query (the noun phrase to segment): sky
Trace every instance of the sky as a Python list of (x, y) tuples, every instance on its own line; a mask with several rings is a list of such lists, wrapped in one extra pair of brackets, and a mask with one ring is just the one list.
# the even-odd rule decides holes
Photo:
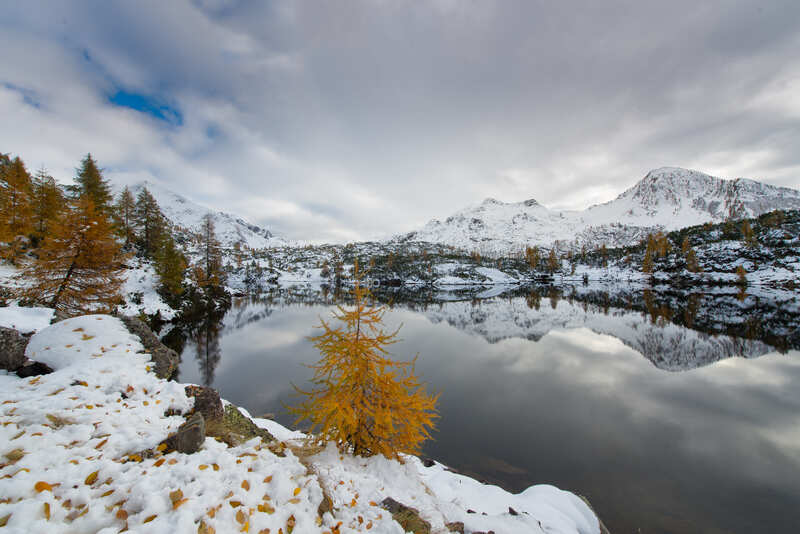
[(33, 171), (44, 165), (60, 182), (69, 183), (82, 157), (90, 151), (115, 185), (151, 180), (204, 205), (235, 213), (288, 239), (343, 242), (402, 234), (489, 197), (512, 203), (532, 198), (553, 209), (579, 209), (614, 198), (656, 167), (680, 166), (727, 178), (744, 177), (800, 189), (800, 5), (797, 1), (571, 1), (339, 0), (335, 1), (175, 0), (39, 2), (4, 2), (0, 23), (0, 152), (19, 155)]

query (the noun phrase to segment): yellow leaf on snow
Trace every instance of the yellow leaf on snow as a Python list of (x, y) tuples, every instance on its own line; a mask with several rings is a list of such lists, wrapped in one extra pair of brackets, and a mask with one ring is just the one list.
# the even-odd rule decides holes
[(37, 493), (40, 493), (44, 491), (48, 491), (52, 492), (53, 486), (53, 485), (43, 481), (39, 481), (35, 484), (34, 488)]
[(92, 485), (97, 480), (99, 471), (95, 471), (86, 477), (85, 482), (86, 485)]
[(50, 508), (50, 504), (46, 502), (43, 505), (43, 509), (44, 515), (47, 520), (50, 520), (51, 514)]

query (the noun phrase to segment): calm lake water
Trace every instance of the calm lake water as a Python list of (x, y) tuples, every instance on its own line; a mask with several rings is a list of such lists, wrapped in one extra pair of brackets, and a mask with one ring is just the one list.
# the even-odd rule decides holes
[[(431, 391), (440, 392), (438, 428), (423, 454), (479, 478), (517, 492), (533, 484), (549, 483), (587, 497), (612, 533), (739, 532), (800, 532), (800, 364), (793, 297), (713, 295), (637, 294), (617, 297), (588, 292), (568, 298), (554, 290), (479, 299), (442, 294), (421, 296), (412, 304), (397, 304), (385, 314), (388, 329), (402, 325), (401, 339), (391, 350), (398, 359), (418, 355), (417, 370)], [(303, 366), (320, 358), (308, 340), (320, 318), (330, 316), (330, 304), (288, 304), (281, 298), (270, 302), (238, 302), (219, 324), (196, 328), (188, 337), (182, 356), (179, 380), (212, 385), (226, 398), (257, 415), (272, 413), (281, 424), (293, 425), (283, 406), (293, 402), (291, 383), (303, 387), (312, 373)], [(763, 323), (765, 317), (782, 324)]]

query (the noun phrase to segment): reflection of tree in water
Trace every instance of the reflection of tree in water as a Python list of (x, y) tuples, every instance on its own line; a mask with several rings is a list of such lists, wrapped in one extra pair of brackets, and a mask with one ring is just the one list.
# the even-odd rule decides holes
[(220, 336), (222, 328), (222, 322), (209, 319), (198, 325), (192, 333), (191, 337), (196, 347), (196, 358), (199, 364), (204, 386), (209, 386), (213, 383), (215, 370), (221, 359)]

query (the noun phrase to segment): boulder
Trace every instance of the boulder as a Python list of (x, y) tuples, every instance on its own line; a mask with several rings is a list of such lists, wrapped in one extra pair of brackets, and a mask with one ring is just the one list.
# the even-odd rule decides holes
[(203, 416), (197, 411), (184, 423), (179, 427), (177, 431), (161, 443), (166, 445), (168, 451), (175, 451), (186, 454), (191, 454), (199, 450), (205, 439), (206, 435), (205, 422)]
[(25, 352), (29, 339), (24, 337), (16, 330), (10, 328), (0, 327), (0, 368), (13, 372), (22, 367), (26, 360)]
[(217, 438), (224, 442), (230, 446), (237, 446), (247, 441), (256, 437), (260, 437), (265, 443), (269, 443), (275, 439), (268, 431), (259, 427), (250, 419), (244, 415), (232, 403), (224, 407), (222, 418), (211, 419), (206, 422), (206, 435)]
[(25, 378), (49, 374), (53, 372), (53, 369), (46, 364), (40, 362), (28, 360), (24, 365), (16, 370), (16, 374), (21, 378)]
[(405, 532), (412, 532), (415, 534), (430, 534), (431, 527), (430, 523), (419, 516), (418, 510), (407, 506), (387, 496), (381, 503), (381, 506), (392, 514), (393, 519), (403, 528)]
[(137, 317), (129, 316), (119, 316), (119, 318), (130, 332), (139, 337), (146, 351), (150, 353), (155, 369), (155, 373), (159, 378), (168, 379), (174, 374), (178, 367), (179, 361), (179, 357), (177, 353), (163, 344), (146, 324)]
[(222, 418), (224, 414), (223, 406), (218, 392), (213, 388), (202, 386), (190, 385), (185, 388), (186, 395), (195, 399), (193, 411), (201, 413), (206, 421)]

